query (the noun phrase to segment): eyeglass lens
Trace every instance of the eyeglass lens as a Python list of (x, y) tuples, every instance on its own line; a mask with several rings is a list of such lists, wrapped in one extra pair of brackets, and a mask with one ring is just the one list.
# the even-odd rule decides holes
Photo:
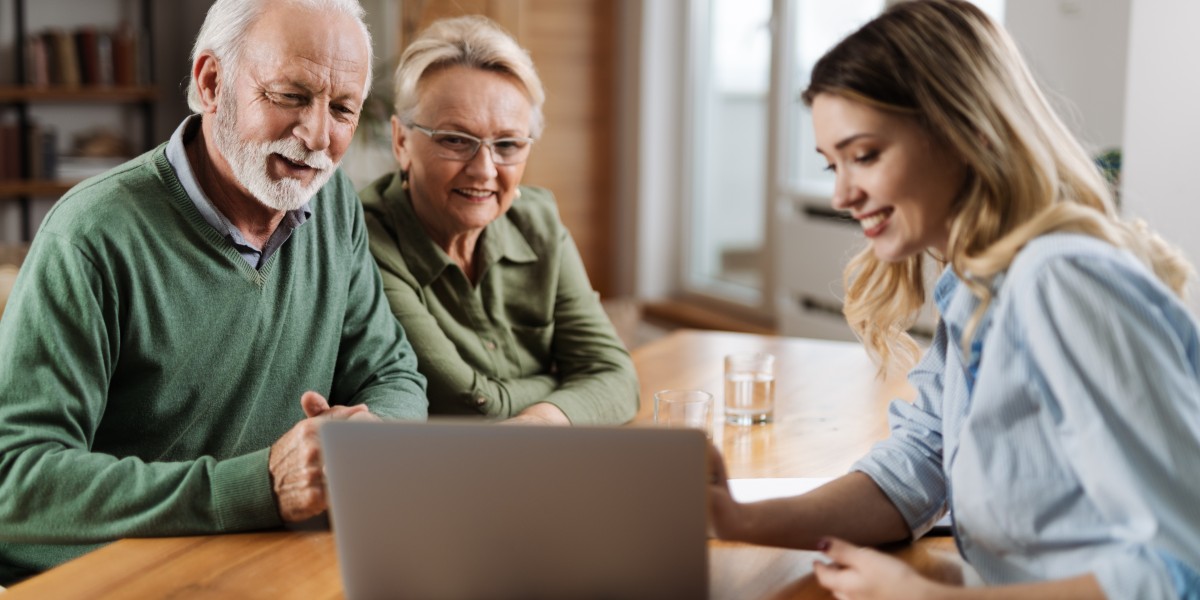
[(522, 162), (527, 158), (531, 144), (528, 140), (517, 138), (503, 138), (485, 142), (467, 134), (452, 132), (436, 132), (430, 136), (442, 151), (441, 155), (445, 158), (462, 161), (468, 161), (473, 159), (481, 146), (485, 144), (489, 147), (493, 161), (498, 164), (516, 164)]

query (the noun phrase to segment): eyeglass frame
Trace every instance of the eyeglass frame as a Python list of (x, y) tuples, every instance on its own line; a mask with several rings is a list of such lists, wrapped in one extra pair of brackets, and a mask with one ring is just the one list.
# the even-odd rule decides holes
[(495, 148), (495, 144), (501, 142), (523, 142), (531, 146), (536, 141), (535, 137), (509, 136), (491, 139), (484, 139), (464, 132), (453, 130), (437, 130), (419, 125), (414, 122), (408, 122), (407, 127), (421, 132), (436, 144), (435, 135), (453, 135), (475, 142), (475, 148), (469, 157), (463, 158), (440, 155), (440, 158), (461, 162), (470, 162), (477, 156), (480, 149), (486, 145), (489, 150), (491, 159), (496, 165), (509, 166), (523, 164), (528, 158), (528, 153), (519, 162), (502, 162), (497, 159), (498, 155)]

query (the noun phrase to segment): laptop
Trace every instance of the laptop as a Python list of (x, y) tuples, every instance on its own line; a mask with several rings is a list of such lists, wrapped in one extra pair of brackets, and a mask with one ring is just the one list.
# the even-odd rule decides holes
[(706, 598), (708, 587), (706, 519), (706, 441), (701, 431), (636, 428), (514, 426), (475, 422), (386, 423), (329, 422), (321, 430), (332, 525), (346, 597), (353, 599), (388, 598), (445, 599), (599, 599)]

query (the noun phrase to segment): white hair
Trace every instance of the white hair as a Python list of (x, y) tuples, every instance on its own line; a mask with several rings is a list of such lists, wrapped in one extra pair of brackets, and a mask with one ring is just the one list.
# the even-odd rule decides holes
[(419, 102), (418, 85), (423, 75), (439, 68), (456, 65), (502, 73), (514, 77), (524, 89), (532, 104), (531, 137), (539, 137), (544, 125), (543, 106), (545, 99), (545, 92), (528, 52), (497, 24), (485, 17), (477, 14), (435, 21), (409, 45), (403, 54), (395, 74), (394, 88), (396, 113), (405, 124), (410, 123)]
[[(266, 10), (270, 2), (285, 2), (294, 6), (324, 12), (340, 13), (353, 18), (360, 28), (367, 46), (368, 57), (366, 82), (363, 93), (364, 99), (369, 94), (372, 78), (373, 57), (370, 33), (364, 20), (365, 12), (358, 0), (216, 0), (209, 10), (198, 34), (190, 56), (190, 64), (194, 65), (198, 56), (205, 52), (210, 52), (220, 61), (225, 73), (222, 82), (231, 83), (240, 68), (243, 48), (246, 42), (246, 35), (256, 21)], [(202, 107), (194, 78), (190, 78), (187, 93), (188, 104), (192, 111), (199, 113)]]

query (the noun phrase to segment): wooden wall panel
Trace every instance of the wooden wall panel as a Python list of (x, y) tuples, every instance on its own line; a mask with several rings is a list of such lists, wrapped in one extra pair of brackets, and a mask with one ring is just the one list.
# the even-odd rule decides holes
[(614, 286), (615, 206), (613, 173), (615, 156), (615, 80), (617, 3), (606, 0), (402, 0), (401, 45), (407, 44), (420, 30), (438, 18), (468, 14), (484, 14), (509, 30), (530, 53), (546, 88), (546, 131), (538, 142), (525, 172), (524, 182), (549, 188), (556, 196), (564, 223), (573, 234), (595, 289), (607, 296)]
[(528, 9), (522, 16), (526, 36), (522, 43), (530, 50), (547, 90), (546, 116), (547, 128), (527, 171), (526, 180), (551, 188), (558, 198), (564, 222), (576, 239), (593, 284), (604, 295), (613, 287), (613, 264), (615, 185), (613, 178), (615, 113), (615, 46), (616, 3), (609, 0), (527, 0)]

